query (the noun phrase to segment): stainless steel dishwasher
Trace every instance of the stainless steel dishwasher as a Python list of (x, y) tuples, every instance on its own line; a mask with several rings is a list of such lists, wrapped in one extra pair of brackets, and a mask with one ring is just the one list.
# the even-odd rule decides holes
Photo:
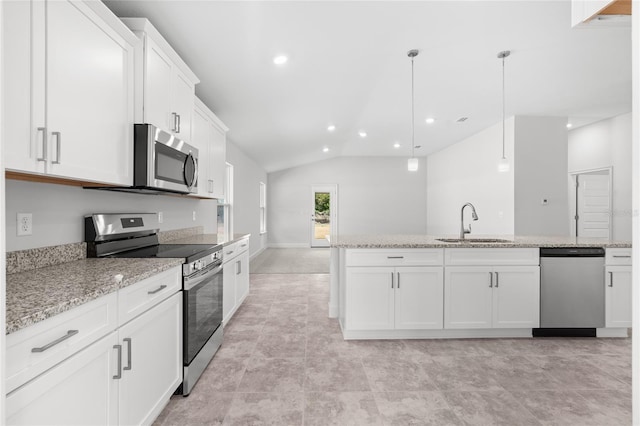
[(540, 329), (534, 330), (534, 336), (560, 335), (565, 336), (595, 336), (595, 329), (605, 326), (605, 281), (604, 260), (605, 252), (603, 248), (540, 248), (541, 281), (540, 304)]

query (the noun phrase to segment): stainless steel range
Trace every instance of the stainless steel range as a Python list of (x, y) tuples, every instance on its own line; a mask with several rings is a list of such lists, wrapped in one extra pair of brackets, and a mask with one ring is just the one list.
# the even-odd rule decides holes
[(183, 271), (183, 356), (184, 371), (183, 382), (175, 393), (188, 396), (198, 379), (222, 343), (223, 332), (222, 321), (223, 282), (222, 271), (222, 245), (200, 244), (160, 244), (158, 237), (159, 226), (156, 213), (144, 213), (142, 214), (93, 214), (85, 217), (85, 240), (87, 244), (88, 257), (155, 258), (184, 258)]

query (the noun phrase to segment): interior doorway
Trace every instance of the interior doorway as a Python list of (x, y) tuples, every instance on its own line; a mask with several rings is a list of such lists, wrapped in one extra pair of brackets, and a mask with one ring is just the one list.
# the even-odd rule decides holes
[(573, 189), (570, 193), (572, 234), (577, 237), (611, 239), (612, 235), (612, 167), (571, 173)]
[(311, 210), (310, 247), (329, 247), (329, 240), (326, 238), (332, 235), (337, 235), (337, 185), (333, 184), (329, 185), (312, 185)]

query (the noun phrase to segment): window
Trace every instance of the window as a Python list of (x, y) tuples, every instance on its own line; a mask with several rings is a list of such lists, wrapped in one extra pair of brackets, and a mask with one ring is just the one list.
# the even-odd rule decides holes
[(263, 234), (267, 232), (266, 213), (266, 184), (262, 182), (259, 183), (260, 195), (260, 233)]

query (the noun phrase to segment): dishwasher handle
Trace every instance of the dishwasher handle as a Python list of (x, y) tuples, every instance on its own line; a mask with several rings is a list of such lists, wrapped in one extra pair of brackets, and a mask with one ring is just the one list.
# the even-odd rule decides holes
[(540, 257), (605, 257), (605, 249), (601, 247), (565, 247), (561, 248), (540, 248)]

